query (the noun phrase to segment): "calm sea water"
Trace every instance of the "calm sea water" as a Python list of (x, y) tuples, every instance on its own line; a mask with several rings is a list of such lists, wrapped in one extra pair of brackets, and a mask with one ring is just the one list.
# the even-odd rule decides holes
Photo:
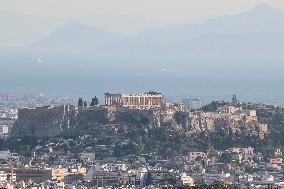
[(187, 96), (196, 97), (200, 97), (206, 99), (220, 99), (229, 100), (234, 93), (243, 101), (252, 101), (280, 103), (284, 105), (284, 89), (283, 58), (244, 57), (240, 58), (225, 57), (206, 57), (145, 57), (117, 58), (111, 57), (97, 58), (48, 56), (34, 58), (41, 58), (43, 62), (39, 63), (33, 60), (31, 56), (5, 54), (0, 57), (0, 92), (23, 94), (43, 94), (55, 96), (60, 96), (91, 97), (96, 95), (102, 98), (104, 92), (142, 92), (152, 90), (163, 92), (168, 97), (179, 98)]

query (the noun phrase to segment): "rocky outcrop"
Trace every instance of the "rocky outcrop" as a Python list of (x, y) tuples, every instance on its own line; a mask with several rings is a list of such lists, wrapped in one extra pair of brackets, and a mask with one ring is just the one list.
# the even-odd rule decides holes
[(95, 123), (105, 124), (113, 120), (114, 118), (114, 114), (116, 109), (111, 107), (110, 108), (104, 107), (89, 107), (87, 108), (81, 108), (77, 111), (76, 120), (76, 125), (88, 124)]
[(176, 112), (174, 117), (176, 121), (181, 127), (186, 128), (189, 132), (193, 133), (210, 132), (215, 132), (219, 133), (223, 132), (228, 133), (230, 132), (235, 133), (239, 133), (241, 132), (247, 136), (259, 136), (262, 140), (268, 132), (267, 124), (263, 124), (258, 121), (256, 117), (252, 118), (250, 115), (242, 114), (233, 114), (213, 112), (191, 112), (187, 113), (181, 112)]
[(134, 125), (142, 125), (147, 126), (158, 127), (159, 125), (159, 116), (156, 111), (152, 109), (148, 110), (138, 109), (130, 109), (121, 107), (116, 110), (115, 119), (112, 121), (117, 124)]
[(85, 133), (92, 130), (92, 127), (117, 125), (126, 126), (143, 126), (158, 127), (160, 126), (159, 111), (152, 110), (132, 109), (120, 107), (106, 107), (102, 106), (81, 108), (77, 110), (72, 106), (61, 106), (57, 107), (44, 107), (29, 109), (25, 108), (19, 110), (19, 119), (15, 123), (12, 129), (12, 137), (31, 137), (42, 138), (53, 137), (61, 134), (66, 135), (66, 134), (77, 135), (81, 133)]
[(152, 109), (144, 110), (146, 109), (133, 109), (121, 107), (107, 107), (103, 106), (101, 107), (95, 107), (83, 108), (78, 111), (76, 118), (77, 122), (75, 130), (75, 134), (80, 134), (93, 133), (97, 134), (103, 130), (109, 128), (118, 129), (124, 127), (139, 127), (148, 126), (151, 128), (160, 126), (160, 120), (159, 111)]
[(212, 112), (194, 112), (180, 111), (169, 109), (162, 110), (160, 109), (135, 109), (120, 107), (97, 106), (93, 107), (83, 107), (76, 110), (74, 106), (64, 105), (66, 106), (52, 107), (45, 107), (30, 109), (20, 109), (19, 112), (18, 119), (15, 123), (12, 129), (12, 137), (33, 137), (40, 138), (53, 137), (61, 134), (64, 135), (96, 134), (101, 133), (101, 135), (109, 134), (102, 131), (115, 132), (121, 128), (131, 129), (144, 127), (150, 129), (160, 127), (168, 129), (190, 133), (217, 132), (230, 132), (237, 133), (242, 132), (248, 135), (258, 135), (261, 139), (268, 133), (267, 124), (262, 124), (257, 121), (256, 117), (246, 113), (240, 114), (235, 114)]
[(18, 114), (18, 120), (16, 120), (12, 128), (12, 132), (11, 133), (12, 137), (31, 137), (40, 138), (53, 137), (65, 132), (67, 132), (72, 128), (74, 128), (75, 124), (75, 107), (70, 105), (63, 105), (58, 107), (51, 107), (47, 106), (30, 109), (27, 108), (19, 109)]
[(78, 127), (79, 126), (83, 124), (90, 124), (94, 123), (103, 124), (114, 124), (135, 125), (150, 125), (155, 127), (159, 125), (159, 118), (157, 114), (156, 116), (156, 111), (152, 109), (147, 110), (141, 109), (132, 109), (121, 107), (88, 107), (90, 108), (85, 108), (79, 109), (76, 118)]

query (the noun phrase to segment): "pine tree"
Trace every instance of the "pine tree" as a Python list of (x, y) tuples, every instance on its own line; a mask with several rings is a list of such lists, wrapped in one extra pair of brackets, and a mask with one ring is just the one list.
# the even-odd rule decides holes
[(90, 106), (95, 106), (99, 104), (98, 99), (95, 95), (95, 98), (92, 98), (92, 100), (90, 104)]
[(78, 107), (83, 107), (83, 99), (81, 98), (79, 98), (78, 103)]

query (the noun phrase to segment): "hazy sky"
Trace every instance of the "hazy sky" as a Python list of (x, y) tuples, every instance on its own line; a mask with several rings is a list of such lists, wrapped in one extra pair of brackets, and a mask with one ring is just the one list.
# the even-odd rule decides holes
[[(284, 9), (284, 0), (0, 0), (0, 23), (1, 27), (0, 34), (0, 46), (27, 45), (47, 35), (55, 29), (71, 22), (77, 22), (98, 27), (102, 27), (110, 31), (116, 32), (131, 33), (140, 32), (149, 29), (163, 27), (170, 25), (196, 23), (225, 14), (237, 14), (264, 3)], [(24, 17), (22, 14), (29, 15)], [(20, 15), (14, 15), (15, 12)], [(18, 32), (20, 29), (21, 33)]]
[[(100, 94), (108, 90), (119, 91), (136, 90), (145, 91), (151, 89), (159, 89), (181, 94), (192, 92), (196, 95), (216, 95), (247, 94), (254, 98), (260, 97), (283, 100), (284, 87), (278, 83), (283, 82), (283, 74), (280, 73), (283, 68), (283, 56), (270, 56), (269, 52), (265, 55), (258, 56), (254, 59), (247, 59), (246, 55), (238, 57), (232, 56), (235, 48), (225, 49), (224, 55), (230, 54), (228, 59), (225, 55), (224, 61), (217, 56), (188, 59), (181, 57), (168, 58), (164, 56), (150, 60), (145, 56), (134, 55), (121, 60), (111, 56), (101, 61), (94, 61), (84, 57), (79, 61), (80, 57), (73, 60), (73, 56), (69, 59), (56, 58), (61, 55), (50, 56), (50, 59), (43, 57), (38, 57), (36, 49), (33, 55), (29, 55), (25, 58), (20, 57), (27, 55), (14, 54), (14, 47), (30, 45), (37, 42), (55, 30), (71, 22), (76, 22), (102, 28), (114, 32), (134, 33), (153, 28), (165, 27), (169, 25), (198, 23), (207, 19), (229, 14), (238, 14), (262, 4), (267, 4), (284, 10), (284, 0), (0, 0), (0, 64), (0, 90), (24, 93), (59, 92), (55, 95), (66, 95), (82, 93), (78, 95), (90, 94), (90, 87)], [(268, 50), (274, 50), (274, 43), (279, 35), (265, 38), (264, 42), (268, 41)], [(45, 64), (35, 64), (29, 61), (29, 56), (41, 58)], [(279, 43), (275, 43), (276, 54), (283, 52), (282, 44), (280, 40)], [(12, 47), (11, 54), (3, 49), (7, 47)], [(233, 39), (232, 44), (238, 43), (236, 49), (242, 44)], [(262, 47), (256, 49), (256, 54), (266, 48)], [(263, 44), (262, 42), (256, 41), (254, 45)], [(74, 84), (83, 88), (74, 89)], [(160, 80), (155, 79), (156, 75), (161, 76)], [(182, 43), (176, 47), (183, 47), (185, 43)], [(116, 73), (117, 77), (108, 77)], [(259, 39), (257, 35), (252, 41)], [(207, 48), (205, 38), (205, 54)], [(168, 77), (168, 80), (164, 80), (164, 76)], [(188, 80), (183, 77), (188, 75)], [(220, 49), (216, 49), (217, 55)], [(209, 49), (214, 46), (208, 45)], [(5, 59), (1, 59), (2, 54)], [(180, 77), (181, 73), (185, 74)]]
[(117, 15), (150, 16), (157, 17), (163, 19), (178, 19), (202, 17), (210, 15), (229, 14), (237, 13), (246, 9), (252, 8), (258, 4), (265, 3), (284, 8), (284, 0), (0, 0), (0, 10), (12, 12), (23, 13), (40, 16), (74, 17), (84, 16), (107, 15)]

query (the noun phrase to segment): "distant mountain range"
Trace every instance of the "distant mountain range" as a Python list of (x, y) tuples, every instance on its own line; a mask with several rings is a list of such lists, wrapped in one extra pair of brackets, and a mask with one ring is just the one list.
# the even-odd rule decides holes
[[(229, 15), (209, 20), (201, 24), (168, 26), (164, 28), (146, 31), (138, 34), (128, 35), (113, 33), (101, 28), (73, 22), (62, 27), (62, 21), (58, 22), (59, 27), (40, 37), (42, 39), (24, 47), (0, 49), (0, 91), (9, 91), (24, 94), (35, 93), (46, 93), (50, 95), (63, 95), (90, 96), (102, 94), (107, 91), (114, 92), (128, 92), (135, 91), (140, 92), (152, 90), (160, 91), (173, 96), (179, 95), (229, 97), (234, 93), (246, 99), (277, 100), (283, 102), (284, 85), (280, 85), (284, 82), (283, 70), (284, 66), (284, 14), (282, 10), (266, 5), (262, 5), (237, 15)], [(4, 27), (0, 29), (1, 34), (16, 38), (19, 32), (32, 36), (45, 31), (45, 23), (52, 25), (53, 21), (42, 22), (42, 18), (31, 23), (26, 16), (21, 25), (21, 31), (15, 23), (11, 23), (16, 29), (11, 31)], [(28, 33), (25, 27), (35, 28), (39, 32)], [(0, 15), (0, 26), (6, 20)], [(0, 40), (0, 44), (4, 44), (5, 40)], [(15, 20), (24, 19), (17, 16)]]
[(76, 23), (72, 23), (56, 30), (51, 33), (46, 37), (28, 47), (28, 50), (52, 53), (53, 52), (77, 52), (88, 53), (96, 55), (105, 54), (109, 55), (122, 54), (166, 54), (164, 53), (176, 55), (182, 54), (197, 55), (206, 55), (210, 54), (223, 55), (280, 55), (284, 53), (284, 11), (267, 5), (261, 5), (253, 9), (237, 15), (229, 15), (209, 20), (203, 24), (195, 25), (187, 25), (171, 26), (160, 29), (147, 31), (134, 35), (125, 35), (112, 33), (100, 28), (96, 28)]
[(76, 23), (71, 23), (56, 30), (50, 34), (46, 37), (28, 47), (28, 48), (33, 50), (35, 49), (43, 51), (58, 51), (56, 52), (66, 51), (71, 53), (74, 52), (88, 52), (92, 53), (95, 49), (110, 45), (111, 45), (119, 40), (123, 39), (126, 37), (125, 35), (112, 33), (107, 31), (102, 28), (96, 28), (89, 26)]

